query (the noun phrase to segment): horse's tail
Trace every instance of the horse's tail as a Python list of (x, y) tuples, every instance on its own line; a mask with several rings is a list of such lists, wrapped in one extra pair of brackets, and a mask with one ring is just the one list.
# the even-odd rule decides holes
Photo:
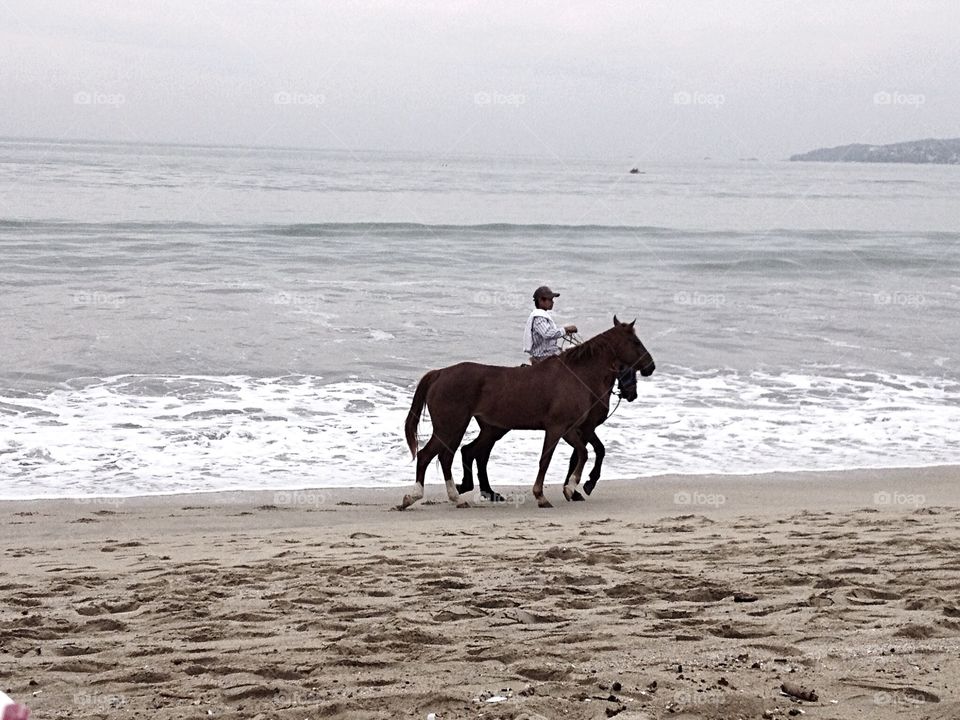
[(416, 388), (412, 403), (405, 422), (405, 436), (413, 458), (416, 458), (418, 450), (418, 442), (417, 429), (421, 414), (426, 401), (427, 392), (432, 384), (439, 376), (440, 370), (431, 370), (422, 377)]

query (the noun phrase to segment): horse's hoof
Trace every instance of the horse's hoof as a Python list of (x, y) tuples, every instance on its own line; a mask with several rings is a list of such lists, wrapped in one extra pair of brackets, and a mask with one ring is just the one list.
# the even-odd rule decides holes
[(543, 508), (551, 508), (553, 507), (551, 503), (547, 500), (545, 499), (540, 499), (542, 500), (538, 500), (538, 507)]
[(502, 503), (506, 502), (506, 498), (494, 491), (481, 491), (480, 496), (485, 500), (494, 503)]
[(402, 504), (397, 508), (402, 510), (414, 504), (418, 500), (410, 495), (406, 495), (403, 497)]
[(457, 503), (456, 508), (461, 509), (470, 508), (470, 504), (465, 501), (461, 501)]
[(462, 495), (462, 494), (470, 492), (474, 489), (472, 483), (463, 482), (463, 483), (457, 485), (456, 488), (458, 493)]
[(596, 483), (589, 481), (584, 484), (583, 488), (584, 493), (589, 496), (595, 488)]
[(574, 501), (585, 501), (585, 498), (581, 495), (579, 491), (575, 491), (569, 500)]

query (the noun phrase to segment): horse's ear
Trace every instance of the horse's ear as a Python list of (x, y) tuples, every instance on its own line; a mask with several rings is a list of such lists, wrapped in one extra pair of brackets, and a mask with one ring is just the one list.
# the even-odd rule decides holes
[(633, 329), (636, 322), (636, 318), (631, 322), (629, 324), (630, 329)]
[(614, 315), (613, 318), (613, 322), (615, 327), (619, 325), (620, 325), (620, 323), (616, 315)]

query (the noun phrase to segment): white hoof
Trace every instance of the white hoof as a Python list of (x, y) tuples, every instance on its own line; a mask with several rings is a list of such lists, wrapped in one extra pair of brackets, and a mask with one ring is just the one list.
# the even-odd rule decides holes
[(456, 483), (451, 479), (445, 481), (448, 497), (453, 503), (458, 504), (461, 502), (460, 495), (456, 487)]
[(423, 488), (419, 483), (415, 483), (409, 493), (404, 495), (401, 505), (401, 508), (406, 508), (423, 498), (424, 494)]
[(580, 477), (572, 478), (563, 486), (563, 493), (565, 498), (569, 501), (573, 497), (575, 493), (579, 491)]

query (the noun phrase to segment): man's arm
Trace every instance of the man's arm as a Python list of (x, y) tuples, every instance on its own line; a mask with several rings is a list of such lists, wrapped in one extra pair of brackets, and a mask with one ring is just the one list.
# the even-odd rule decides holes
[(546, 339), (558, 339), (564, 336), (565, 331), (554, 324), (553, 321), (546, 317), (539, 316), (534, 319), (532, 328), (534, 333)]

